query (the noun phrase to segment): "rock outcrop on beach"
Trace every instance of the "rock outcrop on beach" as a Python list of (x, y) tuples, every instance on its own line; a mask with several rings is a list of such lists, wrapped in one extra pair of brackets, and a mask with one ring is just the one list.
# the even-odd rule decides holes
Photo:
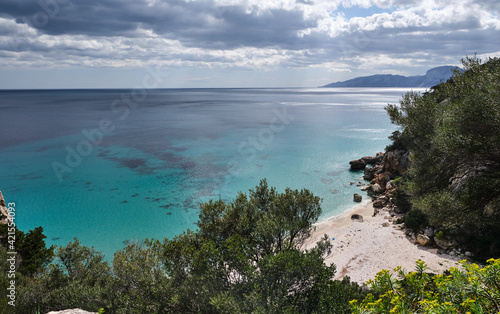
[(384, 157), (384, 153), (380, 152), (373, 157), (372, 156), (368, 156), (358, 159), (350, 161), (350, 169), (354, 171), (357, 170), (361, 170), (365, 169), (366, 166), (372, 164), (376, 164), (380, 163), (383, 159)]
[[(374, 209), (374, 216), (380, 213), (389, 213), (388, 219), (395, 224), (400, 224), (404, 215), (404, 210), (396, 206), (393, 201), (393, 195), (397, 188), (394, 180), (402, 175), (407, 171), (411, 164), (408, 151), (398, 150), (393, 150), (385, 153), (379, 152), (373, 157), (364, 157), (349, 162), (351, 171), (364, 171), (364, 179), (371, 182), (367, 185), (362, 187), (372, 199), (372, 205)], [(421, 246), (432, 247), (460, 255), (455, 249), (455, 243), (436, 237), (433, 230), (424, 230), (416, 231), (409, 229), (405, 229), (405, 234), (412, 242)], [(404, 225), (400, 226), (404, 229)]]

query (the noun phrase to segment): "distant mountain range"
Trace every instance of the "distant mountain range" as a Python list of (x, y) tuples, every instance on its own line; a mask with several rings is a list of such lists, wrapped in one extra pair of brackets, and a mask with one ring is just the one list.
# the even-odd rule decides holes
[(369, 76), (359, 77), (345, 81), (332, 83), (321, 87), (431, 87), (437, 85), (442, 81), (446, 81), (452, 76), (455, 66), (441, 66), (429, 69), (425, 75), (417, 76), (406, 76), (386, 74), (382, 74)]

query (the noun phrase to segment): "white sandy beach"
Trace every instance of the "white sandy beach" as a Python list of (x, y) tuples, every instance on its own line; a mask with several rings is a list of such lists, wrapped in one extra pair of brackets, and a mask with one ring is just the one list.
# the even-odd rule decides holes
[[(402, 231), (390, 221), (390, 215), (384, 211), (380, 211), (374, 218), (372, 215), (374, 211), (371, 201), (365, 201), (341, 215), (316, 224), (316, 230), (306, 244), (306, 248), (313, 246), (324, 234), (328, 235), (333, 245), (332, 253), (326, 259), (326, 263), (333, 263), (337, 266), (336, 279), (340, 279), (347, 275), (355, 282), (364, 283), (369, 279), (373, 279), (377, 272), (383, 269), (393, 270), (396, 266), (400, 266), (407, 271), (412, 271), (415, 267), (415, 261), (421, 259), (425, 261), (431, 271), (435, 273), (441, 273), (450, 267), (455, 266), (461, 258), (443, 254), (437, 254), (437, 249), (418, 246), (410, 241)], [(351, 214), (360, 214), (363, 218), (363, 222), (351, 220)]]

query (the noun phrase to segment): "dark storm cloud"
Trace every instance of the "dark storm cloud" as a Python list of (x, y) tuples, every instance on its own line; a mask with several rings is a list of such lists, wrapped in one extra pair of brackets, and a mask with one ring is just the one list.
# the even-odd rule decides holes
[[(3, 16), (11, 16), (19, 23), (27, 23), (44, 33), (53, 35), (70, 34), (79, 34), (103, 36), (128, 35), (142, 25), (146, 28), (158, 25), (166, 32), (173, 32), (183, 28), (203, 26), (203, 22), (199, 17), (199, 12), (208, 9), (206, 5), (193, 2), (189, 3), (182, 1), (170, 1), (157, 5), (149, 6), (144, 1), (120, 0), (47, 0), (36, 1), (18, 0), (5, 0), (0, 3), (0, 10)], [(44, 21), (43, 16), (49, 17)]]
[(247, 12), (243, 6), (217, 6), (213, 1), (187, 2), (178, 0), (158, 2), (149, 5), (145, 1), (89, 0), (42, 0), (38, 3), (33, 1), (21, 0), (4, 0), (0, 5), (1, 15), (12, 17), (19, 23), (26, 23), (43, 33), (51, 35), (60, 35), (64, 34), (98, 36), (123, 36), (134, 37), (137, 29), (151, 30), (160, 35), (179, 40), (189, 46), (204, 46), (214, 48), (232, 48), (242, 46), (264, 47), (269, 46), (286, 46), (292, 49), (297, 42), (297, 32), (305, 28), (315, 26), (315, 21), (305, 21), (301, 11), (289, 11), (281, 9)]

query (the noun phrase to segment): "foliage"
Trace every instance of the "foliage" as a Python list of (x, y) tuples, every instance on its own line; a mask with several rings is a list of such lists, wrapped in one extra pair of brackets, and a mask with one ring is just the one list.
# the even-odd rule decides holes
[(303, 249), (304, 240), (310, 236), (315, 222), (321, 213), (320, 199), (307, 190), (296, 190), (286, 189), (284, 193), (278, 193), (263, 180), (256, 188), (250, 191), (248, 196), (241, 192), (233, 202), (213, 201), (202, 205), (197, 232), (187, 232), (176, 238), (164, 242), (164, 262), (168, 276), (173, 283), (172, 311), (187, 313), (195, 312), (218, 313), (252, 312), (261, 313), (306, 313), (323, 312), (327, 310), (338, 313), (349, 312), (348, 298), (360, 298), (365, 294), (360, 287), (347, 281), (332, 281), (335, 271), (335, 265), (325, 265), (324, 258), (330, 251), (332, 247), (326, 236), (314, 248)]
[(469, 264), (465, 261), (461, 261), (462, 268), (450, 268), (449, 275), (434, 275), (427, 273), (427, 267), (423, 261), (417, 261), (415, 271), (406, 273), (400, 268), (393, 270), (397, 274), (397, 278), (387, 270), (383, 270), (376, 275), (375, 279), (368, 282), (374, 292), (378, 294), (378, 299), (371, 293), (362, 302), (352, 301), (353, 313), (431, 313), (435, 314), (442, 313), (500, 313), (500, 259), (490, 259), (487, 266), (482, 268), (475, 264)]
[[(43, 233), (43, 227), (38, 227), (26, 233), (14, 227), (15, 239), (13, 243), (15, 250), (18, 254), (16, 258), (19, 262), (17, 269), (23, 275), (31, 276), (51, 262), (54, 252), (54, 246), (46, 248), (45, 241), (46, 236)], [(4, 236), (0, 237), (0, 242), (3, 247), (7, 249), (9, 246), (9, 238), (7, 237), (9, 226), (6, 224), (0, 224), (0, 234)]]
[[(111, 313), (348, 313), (352, 310), (349, 301), (353, 299), (362, 300), (366, 295), (365, 289), (345, 278), (341, 281), (334, 280), (335, 266), (325, 264), (324, 259), (330, 252), (332, 247), (327, 235), (313, 247), (305, 248), (304, 241), (308, 239), (321, 212), (320, 199), (307, 190), (296, 190), (286, 189), (284, 193), (279, 193), (264, 180), (247, 195), (241, 192), (233, 202), (211, 201), (201, 206), (197, 231), (188, 231), (170, 240), (146, 240), (142, 243), (133, 243), (114, 254), (112, 269), (98, 251), (81, 245), (77, 238), (66, 246), (57, 248), (53, 262), (25, 275), (16, 272), (17, 305), (15, 309), (21, 313), (34, 313), (73, 308)], [(8, 268), (5, 249), (0, 246), (0, 268), (4, 270)], [(0, 285), (5, 288), (8, 283), (2, 276)], [(2, 302), (2, 310), (7, 309)]]
[(103, 256), (92, 248), (83, 247), (76, 238), (66, 246), (57, 248), (56, 261), (33, 277), (23, 276), (19, 278), (17, 289), (18, 299), (16, 309), (23, 313), (32, 313), (38, 309), (44, 312), (51, 310), (57, 310), (73, 308), (80, 308), (90, 310), (96, 310), (102, 307), (107, 307), (111, 293), (107, 286), (111, 282), (110, 269), (107, 262), (103, 260)]
[(453, 77), (447, 82), (434, 87), (432, 91), (422, 95), (412, 92), (406, 94), (402, 99), (399, 106), (389, 105), (386, 109), (392, 122), (402, 126), (402, 131), (392, 136), (394, 142), (393, 146), (405, 146), (410, 152), (411, 167), (405, 175), (395, 200), (405, 203), (405, 195), (409, 195), (412, 207), (426, 214), (430, 224), (454, 236), (472, 251), (481, 256), (500, 256), (500, 194), (498, 188), (500, 181), (500, 59), (494, 58), (485, 63), (474, 57), (463, 60), (465, 71), (456, 71)]
[(167, 276), (166, 270), (162, 262), (162, 255), (163, 249), (160, 242), (156, 240), (146, 240), (143, 244), (139, 243), (133, 243), (129, 245), (115, 254), (113, 262), (113, 277), (112, 290), (114, 295), (110, 307), (112, 310), (125, 313), (162, 313), (171, 310), (170, 304), (173, 293), (172, 281)]
[(405, 227), (412, 229), (415, 233), (424, 228), (427, 224), (427, 217), (423, 212), (418, 209), (412, 209), (404, 216), (403, 221), (405, 223)]

